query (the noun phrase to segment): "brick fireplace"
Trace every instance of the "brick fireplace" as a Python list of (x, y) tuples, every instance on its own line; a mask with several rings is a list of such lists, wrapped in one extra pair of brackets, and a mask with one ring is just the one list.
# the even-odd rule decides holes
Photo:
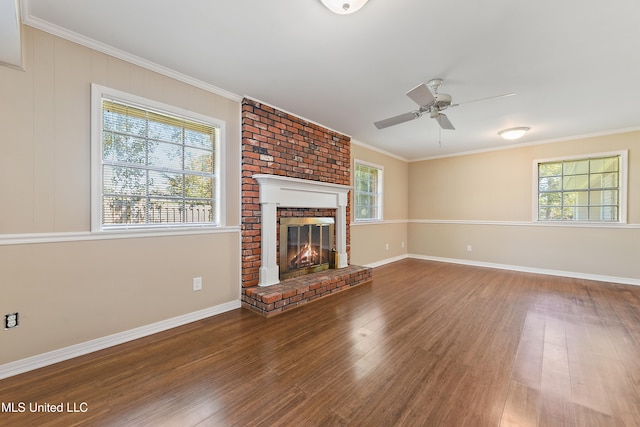
[[(348, 137), (250, 99), (244, 99), (242, 105), (242, 306), (268, 317), (312, 300), (371, 280), (371, 269), (348, 265), (350, 245), (350, 201), (348, 195), (350, 180), (350, 141)], [(310, 274), (280, 281), (278, 259), (279, 222), (283, 218), (303, 218), (316, 217), (333, 218), (336, 223), (334, 236), (339, 268)], [(281, 194), (272, 200), (274, 188)], [(269, 183), (265, 192), (265, 182)]]

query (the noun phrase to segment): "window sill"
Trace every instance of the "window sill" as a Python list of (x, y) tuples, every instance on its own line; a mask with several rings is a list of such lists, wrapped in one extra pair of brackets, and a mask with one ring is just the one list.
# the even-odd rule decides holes
[(625, 222), (606, 222), (584, 221), (546, 221), (534, 220), (533, 223), (534, 225), (555, 227), (569, 227), (592, 228), (628, 228), (629, 224)]
[(0, 246), (7, 245), (53, 243), (100, 240), (146, 238), (153, 237), (163, 237), (185, 235), (195, 235), (229, 233), (240, 233), (240, 226), (220, 226), (214, 227), (208, 226), (206, 227), (196, 227), (164, 229), (155, 228), (151, 230), (113, 230), (103, 231), (81, 232), (43, 233), (8, 234), (0, 235)]
[(431, 219), (409, 219), (407, 223), (424, 224), (441, 224), (464, 225), (477, 225), (500, 226), (531, 227), (562, 227), (585, 228), (630, 229), (640, 229), (640, 223), (592, 223), (585, 222), (575, 223), (552, 223), (541, 221), (503, 221), (481, 220), (453, 220)]
[(352, 224), (352, 225), (363, 224), (369, 224), (382, 223), (385, 221), (382, 219), (361, 219), (359, 220), (354, 220)]
[(161, 226), (138, 226), (110, 227), (97, 230), (91, 231), (91, 235), (96, 237), (103, 236), (106, 238), (121, 238), (144, 237), (158, 237), (172, 235), (181, 235), (206, 234), (229, 231), (229, 228), (240, 228), (238, 227), (223, 227), (216, 225), (201, 224), (199, 225), (183, 225)]

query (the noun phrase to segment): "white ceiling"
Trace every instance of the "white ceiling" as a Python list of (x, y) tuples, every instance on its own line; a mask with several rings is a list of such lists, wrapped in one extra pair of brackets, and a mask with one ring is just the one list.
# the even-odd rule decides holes
[[(532, 127), (521, 143), (542, 142), (570, 137), (640, 128), (640, 1), (636, 0), (372, 0), (354, 15), (336, 15), (327, 10), (318, 0), (108, 0), (24, 0), (24, 22), (63, 34), (72, 32), (90, 44), (98, 42), (240, 96), (248, 96), (351, 136), (355, 140), (410, 160), (499, 147), (506, 145), (496, 134), (500, 129), (517, 126)], [(445, 80), (440, 92), (449, 93), (456, 103), (513, 92), (517, 95), (470, 103), (445, 111), (457, 130), (440, 132), (437, 123), (428, 116), (379, 131), (373, 122), (416, 109), (416, 105), (404, 93), (436, 76)]]

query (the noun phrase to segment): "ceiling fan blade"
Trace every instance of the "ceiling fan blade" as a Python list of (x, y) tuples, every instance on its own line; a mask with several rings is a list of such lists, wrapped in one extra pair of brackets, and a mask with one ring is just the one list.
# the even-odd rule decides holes
[(421, 84), (407, 92), (407, 96), (408, 96), (421, 107), (427, 107), (433, 104), (436, 100), (435, 98), (429, 89), (425, 84)]
[(471, 100), (453, 104), (449, 107), (453, 107), (458, 106), (464, 104), (487, 100), (497, 98), (508, 97), (516, 95), (516, 93), (507, 93), (505, 94), (497, 95), (493, 96), (476, 99)]
[(455, 128), (450, 121), (447, 116), (441, 113), (440, 112), (435, 118), (441, 128), (449, 130), (455, 130)]
[(374, 123), (377, 129), (381, 129), (402, 123), (418, 118), (420, 115), (416, 112), (409, 112), (383, 120)]

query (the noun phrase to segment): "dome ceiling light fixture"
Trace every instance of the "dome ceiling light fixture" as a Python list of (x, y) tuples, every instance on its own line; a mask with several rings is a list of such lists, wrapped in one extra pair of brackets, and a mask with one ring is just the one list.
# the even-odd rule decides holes
[(529, 127), (515, 127), (513, 128), (505, 129), (498, 132), (501, 137), (506, 140), (516, 140), (524, 136), (530, 129)]
[(320, 0), (322, 4), (334, 13), (343, 15), (348, 14), (354, 13), (360, 9), (366, 4), (368, 0), (349, 0), (351, 1), (343, 0)]

